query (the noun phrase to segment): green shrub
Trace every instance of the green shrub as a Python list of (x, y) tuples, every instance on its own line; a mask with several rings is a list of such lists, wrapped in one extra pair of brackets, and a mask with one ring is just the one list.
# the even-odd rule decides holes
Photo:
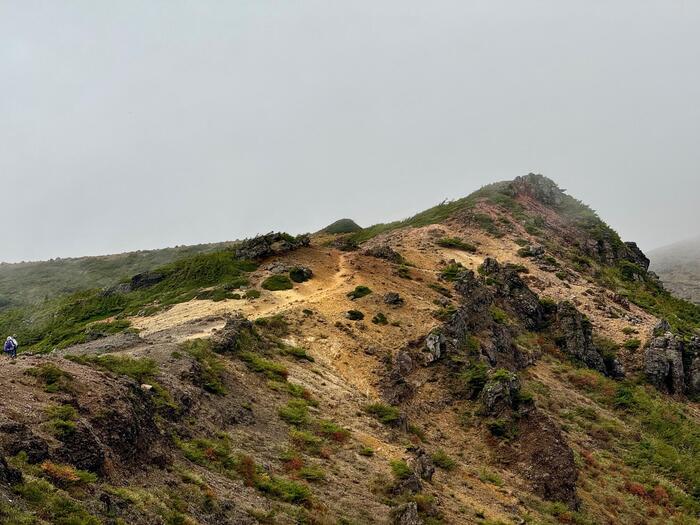
[(364, 319), (364, 315), (361, 311), (357, 310), (351, 310), (347, 311), (346, 316), (349, 320), (356, 321), (362, 320)]
[(462, 240), (463, 239), (452, 237), (444, 237), (435, 242), (438, 245), (445, 248), (456, 249), (473, 253), (477, 251), (476, 246)]
[(488, 379), (488, 367), (483, 361), (476, 361), (471, 363), (469, 367), (459, 375), (459, 381), (468, 398), (475, 398), (482, 390)]
[(641, 347), (641, 340), (637, 338), (626, 340), (623, 345), (626, 349), (634, 351)]
[(429, 283), (428, 287), (440, 294), (451, 299), (452, 295), (451, 291), (447, 288), (438, 284), (439, 283)]
[(282, 478), (265, 474), (260, 474), (255, 481), (255, 485), (257, 489), (276, 498), (289, 503), (298, 504), (308, 503), (311, 497), (311, 491), (307, 486)]
[(285, 275), (272, 275), (264, 280), (261, 284), (262, 288), (269, 291), (279, 291), (293, 289), (293, 284), (289, 277)]
[(497, 473), (490, 471), (486, 469), (482, 469), (479, 474), (479, 479), (483, 482), (492, 484), (498, 486), (503, 486), (504, 483), (502, 479)]
[(289, 424), (296, 425), (302, 425), (308, 423), (309, 418), (308, 415), (308, 409), (307, 404), (304, 400), (295, 398), (288, 401), (287, 405), (279, 409), (278, 412), (280, 418)]
[(398, 479), (406, 479), (412, 475), (412, 470), (406, 462), (402, 460), (394, 460), (389, 462), (394, 476)]
[(445, 451), (439, 448), (435, 453), (432, 454), (432, 460), (435, 465), (441, 468), (449, 471), (455, 469), (456, 463), (453, 459), (449, 457)]
[(263, 358), (254, 352), (246, 351), (240, 354), (240, 357), (252, 371), (266, 375), (269, 379), (286, 381), (288, 374), (287, 370), (282, 364)]
[(440, 274), (441, 278), (447, 281), (451, 282), (457, 280), (467, 269), (460, 263), (450, 263), (442, 270)]
[(504, 310), (494, 305), (490, 307), (490, 311), (492, 318), (496, 323), (501, 324), (507, 324), (509, 321), (509, 316)]
[(319, 467), (311, 466), (307, 466), (301, 468), (298, 473), (299, 477), (305, 480), (315, 482), (325, 480), (326, 476), (325, 472)]
[(382, 312), (378, 312), (371, 320), (373, 324), (382, 325), (387, 325), (388, 321), (386, 317)]
[(65, 404), (61, 405), (57, 405), (49, 406), (46, 411), (49, 418), (48, 423), (51, 432), (60, 439), (67, 438), (75, 432), (76, 426), (75, 422), (78, 418), (78, 414), (75, 408), (70, 405)]
[(373, 403), (365, 407), (365, 411), (378, 419), (382, 423), (388, 425), (393, 425), (398, 423), (401, 418), (401, 413), (397, 408), (383, 403)]
[(260, 297), (262, 293), (258, 290), (254, 289), (249, 289), (245, 291), (244, 297), (247, 299), (256, 299)]
[(374, 451), (371, 447), (363, 446), (362, 446), (358, 452), (361, 456), (368, 457), (373, 457), (374, 455)]
[(302, 283), (307, 281), (311, 278), (308, 271), (304, 268), (300, 267), (293, 267), (289, 272), (289, 276), (291, 280), (297, 283)]
[(307, 350), (303, 348), (285, 344), (281, 343), (279, 346), (281, 354), (288, 355), (300, 360), (305, 360), (311, 362), (315, 361), (313, 357), (307, 353)]
[(363, 285), (359, 285), (352, 291), (347, 293), (347, 297), (351, 299), (351, 300), (355, 300), (366, 296), (372, 293), (372, 290), (368, 287)]

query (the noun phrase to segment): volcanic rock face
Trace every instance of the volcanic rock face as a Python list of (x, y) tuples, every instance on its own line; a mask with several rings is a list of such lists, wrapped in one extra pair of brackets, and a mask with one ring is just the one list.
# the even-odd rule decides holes
[(685, 390), (685, 377), (683, 359), (683, 343), (681, 339), (669, 332), (665, 334), (654, 338), (646, 349), (644, 359), (644, 368), (647, 380), (660, 390), (673, 394), (683, 394)]
[(603, 358), (593, 344), (592, 325), (570, 302), (563, 302), (558, 305), (556, 316), (557, 343), (564, 352), (582, 361), (589, 367), (602, 373), (606, 373), (606, 367)]

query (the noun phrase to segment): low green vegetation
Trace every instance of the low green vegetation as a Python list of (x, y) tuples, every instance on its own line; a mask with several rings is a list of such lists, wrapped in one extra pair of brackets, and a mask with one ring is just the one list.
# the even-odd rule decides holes
[(195, 339), (182, 344), (182, 348), (184, 352), (192, 357), (198, 364), (198, 380), (204, 390), (217, 395), (224, 395), (227, 391), (224, 382), (225, 367), (221, 361), (211, 349), (210, 341), (203, 339)]
[(398, 479), (406, 479), (412, 475), (412, 470), (408, 464), (403, 460), (394, 460), (389, 463), (394, 476)]
[(444, 450), (440, 449), (433, 453), (431, 457), (434, 464), (440, 468), (447, 470), (453, 470), (456, 466), (455, 460), (450, 457)]
[(246, 274), (257, 267), (254, 263), (237, 259), (233, 249), (226, 249), (216, 252), (194, 255), (151, 270), (147, 279), (141, 279), (135, 287), (125, 283), (126, 289), (103, 290), (99, 289), (83, 290), (72, 294), (53, 297), (33, 308), (23, 307), (6, 310), (0, 314), (0, 332), (16, 334), (23, 350), (43, 352), (72, 345), (130, 329), (126, 316), (141, 313), (153, 313), (168, 306), (193, 299), (205, 289), (215, 287), (226, 287), (230, 289), (248, 284)]
[(457, 280), (466, 269), (461, 263), (449, 263), (446, 267), (442, 269), (440, 275), (443, 280), (450, 282)]
[(436, 244), (442, 247), (447, 248), (460, 250), (472, 253), (475, 253), (477, 250), (476, 246), (465, 241), (459, 238), (453, 237), (444, 237), (436, 241)]
[(157, 381), (159, 370), (158, 365), (151, 359), (109, 354), (101, 355), (67, 355), (66, 359), (82, 365), (90, 366), (119, 375), (128, 377), (140, 384), (150, 384), (154, 394), (153, 399), (155, 406), (160, 409), (177, 410), (178, 406), (172, 399), (169, 392)]
[(63, 392), (68, 393), (72, 392), (73, 388), (73, 376), (52, 363), (46, 363), (39, 366), (27, 369), (25, 373), (38, 379), (44, 384), (45, 391), (49, 393)]
[(76, 424), (78, 417), (77, 410), (71, 405), (64, 404), (49, 406), (46, 411), (48, 418), (48, 425), (51, 432), (60, 439), (67, 438), (75, 432)]
[(351, 299), (351, 300), (355, 300), (366, 296), (372, 293), (372, 291), (369, 287), (362, 285), (358, 285), (355, 289), (347, 293), (347, 297)]
[(365, 411), (376, 418), (382, 423), (388, 425), (393, 425), (398, 423), (401, 418), (401, 412), (395, 407), (382, 403), (373, 403), (365, 407)]
[(263, 374), (272, 380), (286, 381), (288, 374), (288, 372), (285, 366), (281, 364), (262, 357), (257, 353), (249, 351), (245, 351), (240, 354), (240, 358), (244, 361), (248, 368), (255, 372)]
[(213, 439), (200, 438), (187, 441), (178, 440), (177, 443), (187, 459), (206, 468), (219, 472), (233, 479), (242, 479), (244, 483), (275, 499), (294, 504), (305, 504), (309, 502), (311, 495), (311, 491), (307, 486), (285, 478), (273, 475), (257, 465), (254, 459), (247, 455), (233, 455), (231, 448), (230, 440), (225, 434)]
[(373, 324), (380, 325), (387, 325), (388, 321), (386, 315), (381, 312), (379, 312), (373, 316), (372, 320), (371, 320)]
[(272, 275), (264, 280), (261, 284), (262, 288), (269, 291), (281, 291), (286, 290), (293, 289), (293, 283), (287, 275)]

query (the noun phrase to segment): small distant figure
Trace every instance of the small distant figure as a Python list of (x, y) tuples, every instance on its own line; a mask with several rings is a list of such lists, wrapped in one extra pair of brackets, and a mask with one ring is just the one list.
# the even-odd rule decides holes
[(16, 358), (17, 354), (18, 344), (17, 340), (12, 336), (8, 336), (5, 342), (4, 347), (4, 353), (9, 354), (11, 358)]

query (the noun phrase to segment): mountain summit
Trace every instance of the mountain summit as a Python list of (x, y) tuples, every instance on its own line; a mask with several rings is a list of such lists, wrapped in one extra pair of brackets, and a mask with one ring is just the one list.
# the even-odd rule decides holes
[(52, 295), (42, 302), (6, 308), (0, 315), (2, 333), (16, 333), (21, 351), (17, 361), (0, 360), (0, 385), (6, 394), (0, 402), (0, 521), (8, 523), (358, 524), (637, 523), (694, 523), (700, 515), (700, 426), (694, 399), (700, 395), (700, 308), (668, 293), (635, 243), (623, 241), (595, 212), (542, 175), (532, 174), (489, 185), (464, 198), (441, 204), (403, 220), (362, 228), (344, 219), (313, 235), (269, 234), (149, 267), (103, 287)]

